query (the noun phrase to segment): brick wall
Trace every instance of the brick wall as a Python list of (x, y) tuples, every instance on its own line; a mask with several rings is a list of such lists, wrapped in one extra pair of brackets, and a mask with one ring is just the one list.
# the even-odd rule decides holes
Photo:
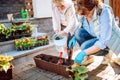
[(24, 0), (0, 0), (0, 20), (5, 19), (7, 19), (7, 14), (12, 13), (13, 13), (14, 18), (19, 18), (20, 16), (20, 10), (22, 7), (26, 7), (25, 6)]

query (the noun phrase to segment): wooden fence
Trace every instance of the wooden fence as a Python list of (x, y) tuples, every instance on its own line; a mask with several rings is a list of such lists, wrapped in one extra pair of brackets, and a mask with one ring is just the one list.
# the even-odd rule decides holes
[(113, 9), (115, 17), (118, 16), (120, 19), (120, 0), (110, 0), (110, 4)]

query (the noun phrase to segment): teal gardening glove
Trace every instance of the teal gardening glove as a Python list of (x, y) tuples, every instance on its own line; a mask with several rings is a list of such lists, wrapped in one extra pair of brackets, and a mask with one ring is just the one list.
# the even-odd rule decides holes
[(87, 56), (86, 52), (84, 51), (82, 51), (79, 53), (78, 54), (75, 58), (74, 62), (76, 62), (80, 64), (81, 64), (83, 60), (85, 57), (86, 56)]
[(68, 45), (69, 49), (72, 49), (74, 46), (76, 42), (76, 39), (74, 35), (70, 41), (69, 41)]

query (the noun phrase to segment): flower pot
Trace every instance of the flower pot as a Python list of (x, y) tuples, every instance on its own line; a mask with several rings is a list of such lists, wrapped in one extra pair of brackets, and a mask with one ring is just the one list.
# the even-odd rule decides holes
[[(34, 59), (36, 66), (39, 68), (53, 72), (66, 77), (69, 77), (69, 72), (66, 71), (66, 67), (70, 66), (69, 65), (73, 64), (73, 63), (72, 59), (70, 63), (72, 64), (67, 65), (67, 61), (69, 60), (62, 58), (60, 58), (55, 56), (49, 55), (41, 54), (36, 56), (35, 55)], [(62, 59), (63, 61), (63, 63), (61, 64), (56, 64), (58, 63), (58, 59), (59, 60)]]
[(9, 80), (13, 78), (12, 76), (12, 72), (13, 66), (11, 65), (7, 72), (7, 73), (4, 71), (0, 71), (0, 80)]
[(22, 35), (20, 34), (15, 34), (17, 35), (13, 35), (14, 39), (18, 39), (22, 37)]
[(6, 38), (5, 35), (1, 36), (0, 37), (0, 42), (8, 41), (7, 40)]
[(28, 34), (23, 34), (24, 37), (31, 37), (31, 33), (26, 33)]

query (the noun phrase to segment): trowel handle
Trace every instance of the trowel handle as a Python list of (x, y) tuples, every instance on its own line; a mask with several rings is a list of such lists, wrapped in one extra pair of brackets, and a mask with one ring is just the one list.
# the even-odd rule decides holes
[(73, 48), (71, 49), (68, 48), (67, 50), (68, 56), (68, 61), (70, 59), (71, 61), (72, 57), (74, 48), (73, 50)]

